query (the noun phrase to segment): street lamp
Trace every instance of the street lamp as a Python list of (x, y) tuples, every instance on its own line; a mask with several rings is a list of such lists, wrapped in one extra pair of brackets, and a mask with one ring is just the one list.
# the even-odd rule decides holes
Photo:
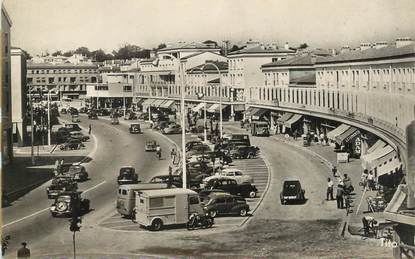
[(31, 119), (31, 161), (32, 165), (35, 165), (34, 150), (34, 118), (33, 103), (32, 99), (34, 87), (33, 87), (29, 89), (30, 98), (29, 99), (30, 107), (31, 115), (30, 113)]

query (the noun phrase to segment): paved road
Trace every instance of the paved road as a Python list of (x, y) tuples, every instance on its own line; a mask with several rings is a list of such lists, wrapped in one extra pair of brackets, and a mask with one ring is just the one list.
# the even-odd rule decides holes
[[(79, 184), (80, 190), (87, 190), (86, 197), (91, 200), (91, 207), (94, 209), (89, 214), (84, 216), (83, 225), (85, 226), (106, 214), (108, 210), (114, 208), (117, 187), (116, 178), (120, 166), (125, 165), (131, 165), (135, 167), (140, 176), (143, 181), (149, 180), (152, 176), (166, 171), (168, 160), (159, 161), (156, 157), (154, 153), (146, 153), (144, 150), (144, 144), (146, 140), (154, 139), (159, 142), (164, 150), (168, 150), (171, 146), (164, 138), (160, 138), (157, 134), (150, 132), (139, 135), (133, 135), (128, 133), (128, 127), (121, 125), (110, 125), (108, 121), (104, 120), (88, 120), (83, 116), (81, 126), (87, 127), (91, 124), (93, 133), (99, 141), (97, 144), (97, 148), (93, 155), (93, 160), (84, 164), (92, 180)], [(70, 233), (68, 229), (69, 224), (66, 218), (52, 218), (48, 210), (48, 208), (52, 201), (47, 199), (45, 190), (48, 184), (45, 184), (31, 192), (12, 206), (3, 210), (3, 232), (12, 236), (12, 240), (10, 243), (10, 253), (13, 253), (13, 249), (23, 240), (27, 241), (32, 246), (41, 240), (48, 240), (48, 236), (53, 233), (61, 233), (66, 236)]]

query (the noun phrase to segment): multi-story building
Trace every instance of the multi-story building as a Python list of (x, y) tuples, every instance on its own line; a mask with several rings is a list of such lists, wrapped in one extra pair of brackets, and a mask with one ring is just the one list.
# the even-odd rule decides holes
[(77, 64), (60, 64), (56, 65), (47, 63), (42, 63), (36, 64), (32, 63), (28, 63), (27, 70), (27, 83), (29, 88), (40, 89), (45, 93), (50, 90), (54, 90), (57, 99), (65, 98), (78, 99), (84, 97), (86, 94), (86, 83), (94, 83), (98, 82), (99, 71), (97, 65)]
[(81, 54), (72, 54), (74, 55), (68, 57), (59, 55), (55, 56), (38, 56), (34, 57), (29, 61), (32, 63), (42, 63), (61, 64), (69, 63), (74, 64), (88, 64), (92, 65), (92, 60), (89, 58)]
[(12, 125), (11, 82), (11, 71), (10, 38), (10, 31), (12, 24), (11, 20), (4, 6), (2, 4), (1, 9), (1, 34), (2, 42), (1, 46), (2, 48), (1, 52), (2, 64), (0, 72), (1, 76), (1, 88), (2, 86), (1, 93), (2, 98), (1, 105), (1, 115), (2, 119), (1, 124), (2, 136), (1, 134), (2, 158), (2, 164), (5, 165), (10, 163), (12, 159), (13, 155), (12, 138)]
[(11, 48), (11, 76), (12, 98), (12, 112), (13, 134), (14, 141), (18, 146), (22, 146), (26, 144), (28, 140), (27, 137), (27, 133), (26, 114), (28, 102), (27, 94), (26, 73), (26, 56), (20, 48)]

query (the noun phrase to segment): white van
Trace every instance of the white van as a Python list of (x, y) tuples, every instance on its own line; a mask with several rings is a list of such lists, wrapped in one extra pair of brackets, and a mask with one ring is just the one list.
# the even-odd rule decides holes
[(183, 224), (188, 223), (189, 215), (194, 213), (203, 214), (203, 209), (200, 203), (198, 194), (194, 191), (187, 189), (178, 188), (176, 189), (148, 190), (138, 191), (136, 197), (136, 221), (141, 225), (145, 227), (151, 227), (152, 230), (157, 231), (162, 229), (164, 225)]

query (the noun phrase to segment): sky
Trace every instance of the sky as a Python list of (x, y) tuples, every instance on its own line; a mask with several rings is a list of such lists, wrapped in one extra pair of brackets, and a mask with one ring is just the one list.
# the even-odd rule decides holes
[(286, 41), (293, 47), (305, 42), (312, 47), (333, 48), (345, 45), (356, 46), (363, 42), (387, 41), (392, 42), (398, 37), (410, 36), (415, 39), (415, 0), (234, 0), (2, 0), (13, 23), (12, 32), (12, 45), (27, 50), (33, 55), (48, 51), (75, 49), (80, 46), (85, 46), (92, 50), (101, 48), (107, 51), (117, 49), (125, 43), (135, 44), (147, 48), (152, 48), (161, 43), (171, 43), (180, 41), (199, 42), (209, 39), (219, 42), (228, 40), (232, 43), (242, 44), (249, 39), (259, 40), (265, 43), (275, 42), (282, 47)]

